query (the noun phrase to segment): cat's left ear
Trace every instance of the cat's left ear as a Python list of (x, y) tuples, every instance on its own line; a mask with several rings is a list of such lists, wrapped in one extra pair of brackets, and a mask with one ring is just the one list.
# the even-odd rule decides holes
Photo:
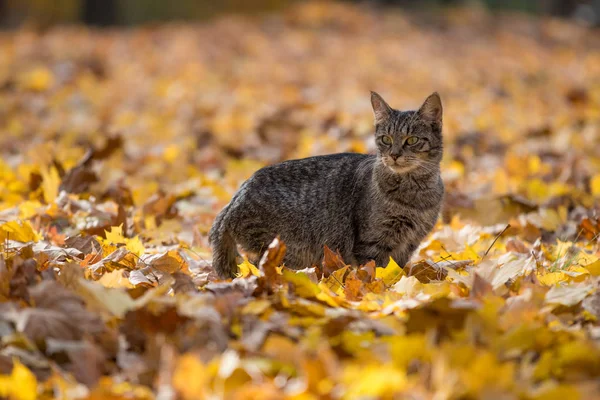
[(441, 125), (442, 121), (442, 117), (443, 111), (441, 100), (439, 95), (436, 91), (427, 98), (421, 107), (418, 112), (420, 117), (424, 120), (429, 122), (436, 123)]
[(392, 112), (391, 108), (380, 95), (375, 92), (371, 91), (371, 102), (373, 109), (375, 120), (375, 124), (381, 123), (387, 120), (390, 116)]

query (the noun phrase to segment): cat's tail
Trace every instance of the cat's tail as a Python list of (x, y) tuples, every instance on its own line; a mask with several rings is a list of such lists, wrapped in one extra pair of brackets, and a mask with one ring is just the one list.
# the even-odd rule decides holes
[(238, 257), (236, 243), (230, 232), (228, 231), (225, 222), (228, 209), (226, 206), (216, 218), (210, 231), (209, 235), (209, 239), (213, 252), (213, 267), (221, 278), (231, 278), (235, 277), (237, 270), (236, 258)]

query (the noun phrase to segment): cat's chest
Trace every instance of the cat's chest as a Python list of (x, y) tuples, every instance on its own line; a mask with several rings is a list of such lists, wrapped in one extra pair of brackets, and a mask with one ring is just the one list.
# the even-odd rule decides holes
[(397, 242), (409, 240), (419, 240), (431, 230), (437, 217), (435, 210), (419, 210), (412, 208), (397, 206), (390, 206), (386, 207), (374, 207), (370, 215), (369, 231), (372, 233), (378, 232), (380, 236), (386, 237), (389, 242)]

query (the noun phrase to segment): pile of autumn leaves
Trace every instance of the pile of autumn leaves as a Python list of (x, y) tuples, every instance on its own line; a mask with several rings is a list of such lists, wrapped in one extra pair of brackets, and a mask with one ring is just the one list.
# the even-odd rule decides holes
[[(41, 35), (19, 31), (0, 37), (0, 153), (0, 398), (126, 399), (175, 398), (285, 399), (428, 398), (580, 399), (598, 397), (600, 369), (600, 225), (599, 88), (576, 81), (572, 69), (588, 80), (599, 79), (600, 48), (587, 30), (554, 21), (521, 20), (485, 25), (486, 15), (449, 14), (443, 24), (423, 26), (401, 13), (366, 11), (349, 5), (304, 4), (276, 17), (260, 19), (225, 18), (194, 28), (186, 26), (111, 32), (59, 29)], [(323, 264), (295, 272), (281, 266), (287, 246), (276, 238), (256, 266), (244, 260), (237, 279), (221, 282), (212, 270), (206, 234), (214, 217), (240, 183), (258, 167), (279, 160), (338, 151), (369, 151), (372, 147), (368, 85), (388, 87), (400, 103), (415, 104), (434, 86), (445, 97), (446, 152), (442, 167), (448, 193), (442, 217), (404, 270), (391, 259), (387, 265), (349, 266), (327, 247)], [(332, 74), (349, 56), (356, 60), (333, 80)], [(457, 48), (438, 47), (440, 37), (453, 39)], [(518, 35), (535, 27), (544, 40)], [(397, 79), (398, 70), (416, 79)]]

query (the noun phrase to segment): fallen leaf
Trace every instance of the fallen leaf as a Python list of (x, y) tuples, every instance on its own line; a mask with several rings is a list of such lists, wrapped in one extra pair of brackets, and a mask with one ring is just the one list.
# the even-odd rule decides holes
[(389, 287), (393, 285), (402, 278), (405, 274), (402, 268), (390, 257), (388, 264), (385, 268), (378, 267), (376, 270), (376, 279), (382, 279), (385, 285)]
[(7, 376), (0, 375), (0, 396), (18, 400), (34, 400), (38, 398), (37, 381), (33, 373), (17, 360), (16, 359), (11, 374)]
[(259, 264), (259, 269), (262, 273), (262, 275), (259, 279), (265, 287), (272, 289), (281, 282), (281, 273), (278, 267), (282, 264), (286, 250), (286, 245), (279, 238), (275, 238), (269, 246), (267, 250), (262, 257)]
[(590, 285), (579, 285), (577, 286), (553, 286), (546, 294), (545, 299), (547, 304), (562, 305), (569, 307), (578, 304), (593, 292), (593, 287)]

